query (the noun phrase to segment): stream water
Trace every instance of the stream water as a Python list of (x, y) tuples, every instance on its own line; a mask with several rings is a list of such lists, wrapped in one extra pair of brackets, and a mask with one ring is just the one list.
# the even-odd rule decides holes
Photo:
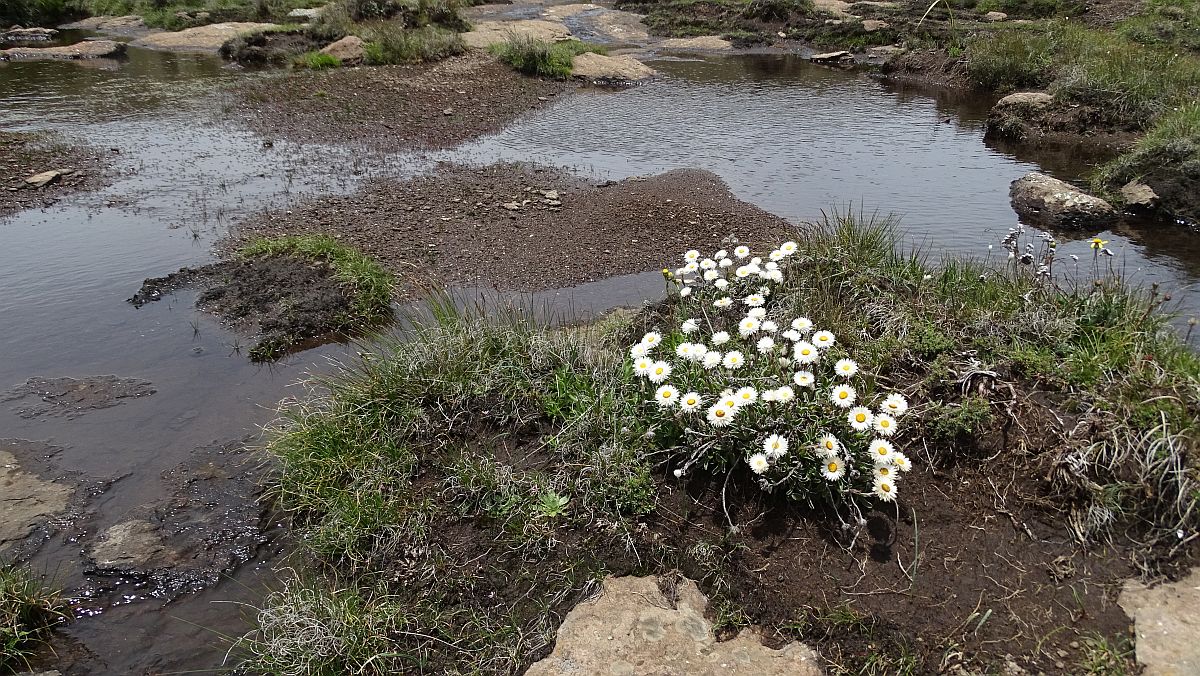
[[(211, 247), (240, 217), (265, 208), (283, 208), (302, 196), (351, 191), (367, 176), (406, 176), (446, 159), (460, 161), (533, 160), (613, 179), (683, 167), (705, 168), (720, 174), (740, 197), (793, 220), (812, 218), (832, 206), (898, 212), (912, 241), (935, 251), (983, 254), (1017, 221), (1006, 198), (1009, 181), (1038, 168), (1070, 181), (1084, 174), (1088, 163), (1072, 157), (1017, 155), (982, 143), (987, 100), (889, 85), (860, 73), (826, 69), (784, 55), (655, 62), (665, 78), (625, 92), (582, 92), (519, 121), (504, 131), (447, 153), (364, 157), (355, 149), (274, 143), (270, 148), (223, 113), (221, 88), (231, 80), (258, 75), (228, 68), (213, 58), (130, 50), (126, 61), (107, 63), (0, 63), (0, 129), (53, 131), (111, 152), (115, 175), (111, 186), (0, 221), (0, 390), (32, 378), (113, 374), (151, 381), (157, 393), (75, 419), (19, 417), (7, 404), (0, 406), (0, 438), (44, 439), (64, 449), (51, 459), (63, 471), (116, 482), (90, 500), (73, 537), (48, 540), (32, 561), (72, 591), (88, 577), (80, 543), (163, 497), (164, 475), (204, 445), (242, 438), (272, 420), (278, 400), (302, 393), (295, 383), (353, 349), (334, 344), (303, 352), (269, 368), (249, 363), (241, 339), (193, 308), (190, 293), (135, 309), (125, 302), (145, 278), (211, 260)], [(270, 583), (270, 565), (284, 545), (272, 542), (220, 584), (167, 602), (119, 588), (84, 603), (90, 612), (67, 629), (57, 664), (67, 673), (157, 673), (214, 669), (228, 648), (221, 638), (245, 630), (246, 606), (217, 601), (254, 602)], [(1087, 254), (1084, 237), (1103, 235), (1128, 271), (1173, 289), (1189, 312), (1200, 306), (1188, 289), (1200, 276), (1200, 236), (1163, 224), (1125, 223), (1108, 232), (1059, 233), (1065, 253)], [(640, 301), (659, 291), (661, 280), (653, 271), (525, 298), (533, 305), (585, 313)]]

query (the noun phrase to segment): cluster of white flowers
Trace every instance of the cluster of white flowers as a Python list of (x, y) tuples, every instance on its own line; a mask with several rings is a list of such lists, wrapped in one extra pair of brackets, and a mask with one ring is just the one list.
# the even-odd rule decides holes
[(652, 330), (630, 349), (633, 371), (653, 391), (654, 413), (662, 424), (679, 425), (688, 444), (675, 476), (683, 476), (693, 465), (725, 466), (730, 459), (744, 460), (766, 489), (782, 488), (795, 497), (821, 490), (827, 495), (870, 494), (886, 502), (896, 499), (899, 476), (911, 469), (911, 461), (891, 443), (908, 403), (900, 393), (871, 396), (872, 380), (829, 330), (818, 330), (807, 316), (784, 316), (773, 300), (784, 281), (789, 259), (800, 250), (796, 242), (786, 242), (761, 259), (744, 246), (705, 257), (697, 250), (687, 251), (680, 269), (663, 271), (679, 294), (678, 328), (664, 333)]

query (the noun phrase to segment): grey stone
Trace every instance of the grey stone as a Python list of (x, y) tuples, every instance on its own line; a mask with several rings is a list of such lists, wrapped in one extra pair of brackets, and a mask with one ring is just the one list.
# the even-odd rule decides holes
[(815, 54), (810, 57), (810, 60), (816, 62), (822, 62), (837, 61), (851, 57), (850, 52), (843, 50), (826, 53)]
[(873, 19), (867, 19), (862, 22), (863, 28), (866, 32), (875, 32), (889, 27), (890, 25), (885, 21)]
[(365, 58), (365, 45), (363, 40), (357, 36), (349, 35), (321, 49), (320, 53), (335, 57), (344, 65), (356, 65), (362, 63)]
[(626, 55), (618, 56), (607, 56), (588, 52), (574, 57), (571, 76), (592, 81), (621, 82), (635, 82), (649, 79), (653, 77), (656, 71), (631, 56)]
[(48, 518), (65, 510), (73, 489), (63, 485), (42, 479), (31, 473), (22, 470), (15, 456), (8, 451), (0, 450), (0, 552), (11, 544), (23, 539)]
[(1138, 663), (1144, 666), (1143, 676), (1185, 676), (1200, 673), (1200, 615), (1195, 611), (1200, 605), (1200, 569), (1193, 569), (1187, 577), (1176, 582), (1162, 584), (1152, 588), (1136, 581), (1127, 581), (1118, 600), (1120, 607), (1134, 620), (1136, 639), (1136, 658)]
[(185, 52), (217, 52), (224, 43), (233, 38), (276, 28), (277, 24), (269, 23), (239, 22), (227, 22), (211, 24), (174, 32), (163, 32), (151, 34), (134, 41), (132, 46), (150, 49)]
[(1126, 206), (1134, 209), (1149, 210), (1154, 208), (1158, 205), (1159, 197), (1153, 189), (1149, 186), (1136, 180), (1133, 180), (1123, 186), (1121, 190), (1122, 199)]
[(1006, 96), (1000, 99), (993, 108), (993, 110), (1008, 107), (1026, 107), (1038, 109), (1048, 107), (1053, 101), (1053, 96), (1044, 92), (1017, 92)]
[(558, 676), (564, 674), (627, 674), (641, 676), (669, 676), (679, 674), (693, 676), (739, 675), (770, 676), (817, 676), (821, 673), (815, 653), (803, 644), (791, 643), (778, 650), (764, 647), (755, 631), (746, 628), (730, 641), (717, 642), (705, 614), (707, 600), (691, 580), (683, 581), (670, 601), (664, 596), (655, 577), (618, 577), (605, 580), (600, 597), (580, 604), (568, 614), (559, 629), (554, 651), (526, 671), (527, 676)]
[(120, 571), (155, 568), (169, 566), (175, 562), (177, 555), (163, 541), (155, 525), (145, 520), (133, 520), (114, 525), (105, 531), (92, 547), (91, 556), (97, 567), (103, 570), (111, 570)]
[(58, 181), (65, 173), (58, 170), (48, 170), (28, 177), (23, 181), (27, 184), (35, 188), (40, 188)]
[(29, 61), (40, 60), (60, 60), (91, 59), (117, 56), (124, 53), (126, 47), (124, 43), (107, 40), (86, 40), (75, 44), (64, 46), (35, 48), (27, 47), (18, 47), (4, 50), (0, 50), (0, 59)]
[(6, 31), (0, 33), (0, 41), (25, 42), (30, 42), (47, 41), (52, 39), (58, 34), (58, 30), (47, 28), (34, 27), (26, 28), (15, 27)]
[(990, 22), (996, 22), (1005, 21), (1008, 17), (1007, 13), (996, 11), (991, 11), (983, 15), (985, 19)]
[(1111, 221), (1116, 217), (1116, 210), (1106, 201), (1088, 194), (1065, 182), (1038, 172), (1032, 172), (1010, 184), (1010, 196), (1014, 210), (1023, 217), (1042, 224), (1063, 227), (1079, 227)]

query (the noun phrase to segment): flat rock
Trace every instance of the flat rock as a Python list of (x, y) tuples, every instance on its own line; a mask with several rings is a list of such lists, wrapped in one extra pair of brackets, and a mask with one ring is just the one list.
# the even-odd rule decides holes
[(60, 26), (64, 29), (114, 32), (146, 29), (143, 17), (136, 15), (113, 16), (109, 15), (102, 15), (87, 18)]
[(104, 375), (77, 379), (68, 377), (50, 378), (35, 377), (5, 392), (0, 392), (0, 402), (25, 400), (13, 409), (20, 417), (30, 419), (45, 416), (59, 416), (72, 419), (92, 411), (116, 406), (130, 399), (153, 395), (157, 391), (149, 382), (132, 378), (123, 379), (113, 375)]
[(778, 650), (764, 647), (754, 630), (744, 629), (733, 640), (717, 642), (705, 614), (707, 600), (692, 581), (685, 580), (668, 601), (654, 577), (620, 577), (605, 579), (600, 597), (576, 606), (566, 617), (559, 629), (554, 651), (526, 671), (527, 676), (547, 676), (605, 674), (637, 676), (672, 676), (678, 674), (693, 676), (739, 675), (770, 676), (819, 676), (818, 657), (804, 644), (791, 643)]
[(1005, 21), (1008, 17), (1007, 13), (996, 11), (989, 11), (984, 16), (985, 20), (992, 22), (998, 22)]
[(56, 29), (36, 27), (22, 28), (19, 27), (0, 32), (0, 41), (23, 42), (30, 42), (45, 41), (53, 39), (58, 33)]
[(1200, 605), (1200, 569), (1194, 569), (1187, 577), (1176, 582), (1163, 584), (1152, 588), (1133, 580), (1126, 582), (1118, 600), (1119, 605), (1133, 620), (1135, 625), (1137, 662), (1144, 667), (1143, 676), (1185, 676), (1200, 673), (1200, 615), (1195, 611)]
[(837, 61), (851, 57), (850, 52), (844, 50), (826, 53), (815, 54), (810, 57), (810, 60), (816, 62), (822, 62)]
[(886, 45), (867, 48), (867, 55), (871, 58), (889, 58), (895, 55), (907, 52), (907, 49), (899, 45)]
[(344, 65), (354, 65), (362, 63), (365, 58), (365, 43), (360, 37), (349, 35), (321, 49), (319, 53), (330, 55), (336, 58)]
[(592, 53), (584, 53), (573, 58), (572, 76), (592, 81), (611, 82), (635, 82), (648, 79), (654, 76), (656, 71), (631, 56), (608, 56)]
[(1032, 172), (1013, 182), (1010, 187), (1010, 196), (1014, 210), (1021, 216), (1040, 224), (1063, 227), (1081, 227), (1113, 220), (1117, 212), (1107, 201), (1088, 194), (1063, 181), (1038, 172)]
[(1120, 191), (1124, 204), (1129, 207), (1136, 209), (1149, 210), (1157, 206), (1159, 201), (1159, 197), (1151, 187), (1138, 181), (1133, 180), (1123, 186)]
[(48, 170), (28, 177), (24, 179), (25, 183), (35, 188), (40, 188), (55, 182), (63, 176), (64, 172), (57, 170)]
[(862, 22), (864, 31), (869, 32), (875, 32), (889, 27), (890, 25), (885, 21), (873, 19), (867, 19)]
[(276, 28), (277, 24), (269, 23), (241, 22), (226, 22), (206, 25), (174, 32), (164, 32), (151, 34), (135, 40), (132, 44), (137, 47), (169, 51), (194, 52), (217, 52), (225, 42), (239, 36)]
[(594, 12), (604, 10), (601, 6), (589, 3), (576, 3), (574, 4), (566, 4), (549, 7), (542, 12), (542, 16), (552, 20), (561, 20), (575, 16), (585, 12)]
[(460, 35), (466, 46), (474, 48), (484, 48), (507, 41), (511, 36), (523, 37), (550, 42), (557, 42), (571, 37), (570, 31), (562, 22), (536, 19), (512, 21), (487, 21), (476, 23), (471, 31)]
[(124, 43), (107, 40), (86, 40), (75, 44), (63, 46), (35, 48), (31, 47), (17, 47), (4, 50), (0, 50), (0, 59), (29, 61), (38, 60), (60, 60), (91, 59), (117, 56), (124, 53), (126, 47)]
[(676, 51), (730, 51), (734, 48), (731, 42), (718, 36), (701, 36), (690, 38), (674, 38), (665, 40), (659, 45), (661, 49)]
[(65, 510), (72, 491), (70, 487), (43, 479), (31, 473), (22, 470), (15, 455), (4, 448), (20, 443), (16, 440), (0, 440), (0, 551), (4, 550), (13, 543), (23, 539), (48, 518)]
[(98, 568), (108, 571), (120, 571), (155, 568), (171, 565), (177, 558), (176, 554), (164, 543), (157, 527), (148, 521), (142, 520), (132, 520), (117, 524), (107, 529), (93, 545), (91, 549), (91, 557)]
[(1044, 92), (1018, 92), (1007, 95), (1002, 98), (995, 104), (994, 109), (1000, 108), (1013, 107), (1045, 108), (1053, 102), (1053, 96)]
[(313, 8), (297, 8), (290, 11), (287, 15), (288, 18), (311, 20), (315, 19), (321, 16), (325, 9), (324, 7), (317, 7)]

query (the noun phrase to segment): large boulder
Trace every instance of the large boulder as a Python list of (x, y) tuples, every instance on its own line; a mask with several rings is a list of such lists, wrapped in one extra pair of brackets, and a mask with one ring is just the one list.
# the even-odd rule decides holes
[(1117, 214), (1113, 206), (1103, 199), (1085, 193), (1068, 183), (1038, 172), (1032, 172), (1011, 183), (1010, 196), (1014, 210), (1022, 217), (1039, 224), (1061, 227), (1082, 227), (1114, 220)]
[(224, 43), (236, 37), (277, 28), (277, 24), (246, 22), (226, 22), (206, 25), (175, 32), (164, 32), (147, 35), (133, 42), (133, 46), (150, 49), (185, 52), (207, 52), (216, 53)]
[(357, 36), (349, 35), (321, 49), (320, 53), (335, 57), (344, 65), (356, 65), (362, 63), (365, 58), (365, 42)]
[(985, 138), (997, 138), (1023, 141), (1040, 135), (1044, 117), (1051, 109), (1054, 99), (1050, 94), (1042, 92), (1017, 92), (1001, 98), (989, 112), (985, 132)]
[(22, 47), (0, 50), (0, 60), (62, 60), (108, 58), (117, 56), (124, 53), (125, 49), (124, 43), (107, 40), (88, 40), (71, 45), (39, 48)]
[(636, 82), (654, 77), (656, 71), (630, 56), (607, 56), (594, 53), (584, 53), (573, 58), (572, 76), (594, 82), (617, 83)]
[(144, 31), (146, 27), (143, 17), (136, 15), (114, 16), (102, 15), (82, 19), (78, 21), (62, 25), (60, 28), (74, 30), (88, 30), (109, 33), (124, 33)]

